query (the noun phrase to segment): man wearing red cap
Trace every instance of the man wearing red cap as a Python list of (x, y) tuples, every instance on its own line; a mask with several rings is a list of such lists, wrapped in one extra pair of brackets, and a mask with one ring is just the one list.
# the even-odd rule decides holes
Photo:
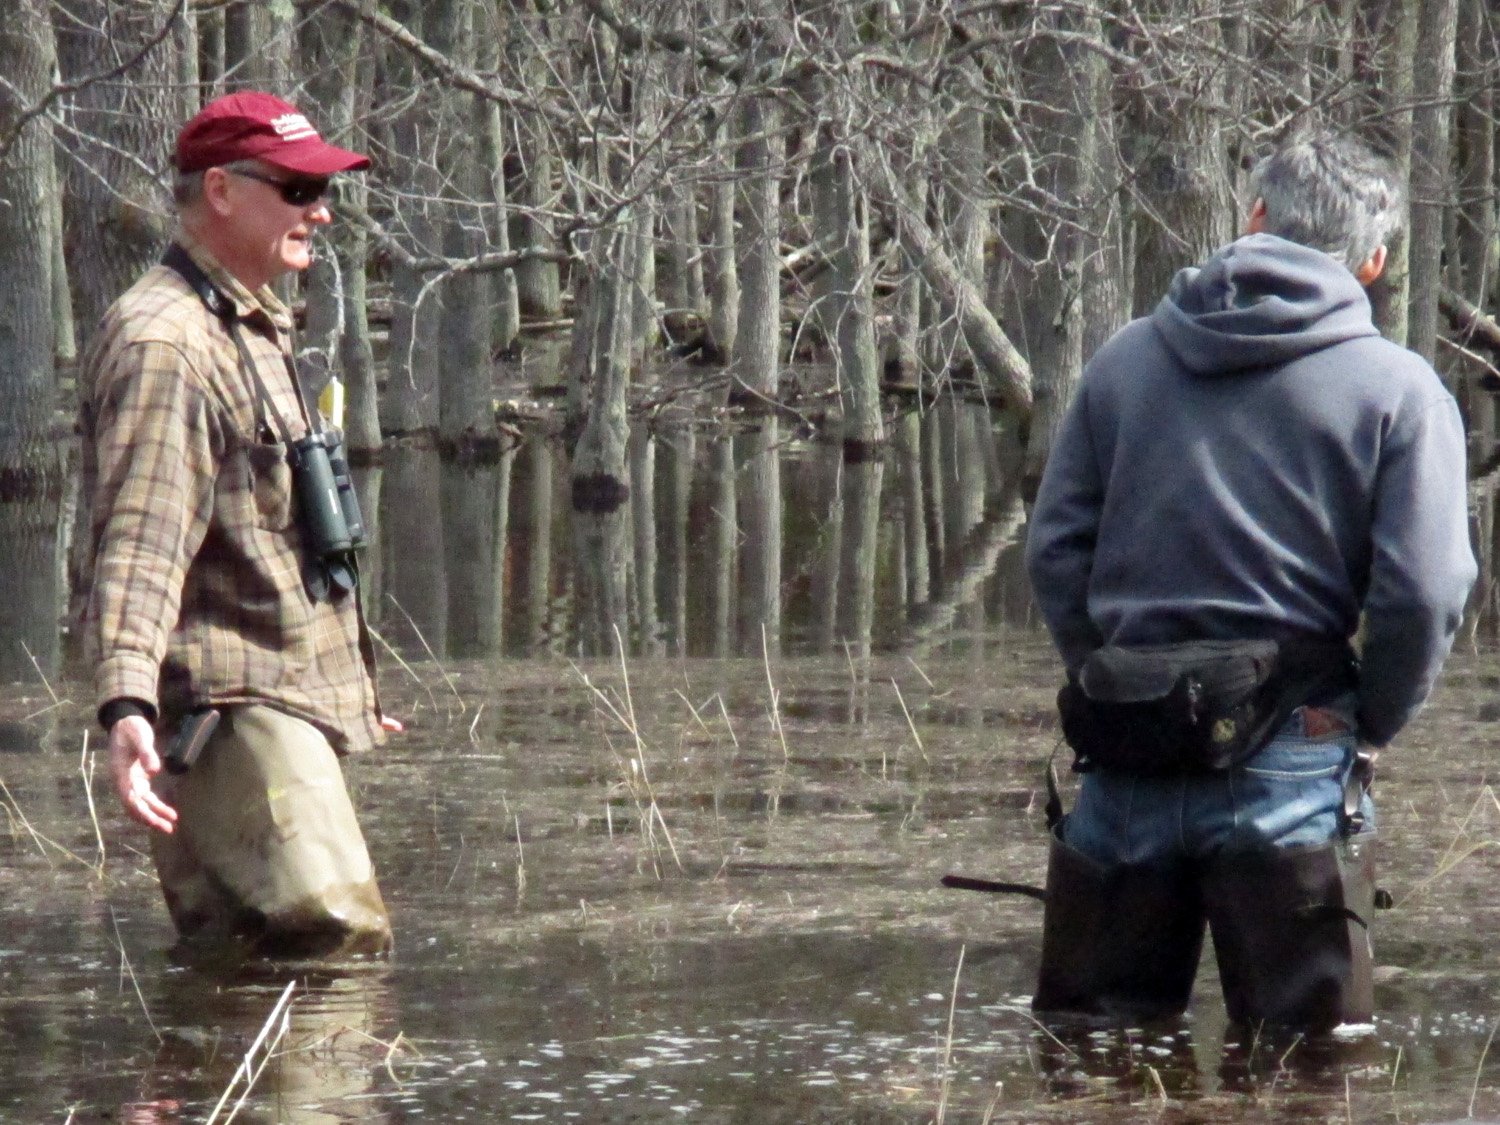
[(310, 265), (315, 231), (332, 220), (325, 198), (332, 174), (369, 167), (367, 157), (327, 144), (296, 108), (266, 93), (241, 92), (214, 100), (186, 124), (177, 139), (175, 185), (180, 227), (163, 263), (147, 272), (107, 313), (83, 366), (84, 485), (92, 499), (84, 628), (117, 791), (129, 815), (152, 829), (153, 855), (173, 922), (189, 946), (234, 941), (257, 953), (294, 955), (385, 952), (391, 941), (387, 915), (336, 757), (367, 748), (396, 723), (382, 719), (375, 690), (373, 654), (357, 592), (358, 508), (317, 519), (319, 487), (307, 488), (310, 466), (335, 445), (297, 381), (292, 361), (290, 313), (268, 287), (276, 278)]

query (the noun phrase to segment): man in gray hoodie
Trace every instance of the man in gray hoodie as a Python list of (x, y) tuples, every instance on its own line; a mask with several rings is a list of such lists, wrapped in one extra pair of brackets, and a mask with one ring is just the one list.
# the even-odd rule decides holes
[[(1312, 131), (1286, 142), (1257, 167), (1246, 234), (1197, 267), (1181, 271), (1153, 313), (1122, 328), (1089, 362), (1042, 479), (1027, 542), (1027, 563), (1039, 606), (1069, 673), (1063, 715), (1084, 776), (1073, 812), (1054, 816), (1037, 1010), (1132, 1018), (1179, 1013), (1187, 1004), (1207, 919), (1231, 1018), (1317, 1028), (1371, 1018), (1369, 921), (1374, 898), (1367, 766), (1422, 705), (1451, 646), (1476, 569), (1467, 533), (1464, 432), (1455, 402), (1426, 361), (1378, 336), (1364, 289), (1381, 274), (1400, 211), (1401, 188), (1389, 165), (1356, 139)], [(1253, 710), (1272, 725), (1235, 760), (1155, 766), (1147, 757), (1112, 761), (1106, 745), (1168, 686), (1217, 739)], [(1170, 664), (1183, 642), (1204, 642), (1271, 679), (1238, 712), (1202, 710), (1202, 669)], [(1143, 666), (1169, 674), (1154, 691), (1118, 672)], [(1067, 700), (1096, 726), (1090, 745), (1068, 721)], [(1290, 676), (1286, 659), (1300, 651), (1303, 665)], [(1359, 633), (1357, 665), (1346, 646)]]

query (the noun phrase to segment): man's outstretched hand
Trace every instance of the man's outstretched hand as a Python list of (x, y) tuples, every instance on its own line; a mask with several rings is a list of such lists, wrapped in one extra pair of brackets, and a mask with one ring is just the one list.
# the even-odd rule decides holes
[(117, 792), (128, 814), (134, 819), (151, 828), (167, 833), (174, 831), (178, 815), (177, 811), (161, 799), (152, 789), (151, 780), (162, 768), (161, 760), (155, 748), (153, 727), (142, 715), (127, 715), (114, 723), (109, 733), (108, 745), (111, 771)]

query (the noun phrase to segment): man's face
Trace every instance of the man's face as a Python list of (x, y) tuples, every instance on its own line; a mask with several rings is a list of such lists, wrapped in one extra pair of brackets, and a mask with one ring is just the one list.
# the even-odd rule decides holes
[(223, 264), (252, 291), (286, 273), (307, 269), (312, 260), (312, 241), (315, 228), (332, 221), (325, 199), (327, 179), (300, 175), (262, 162), (255, 162), (252, 170), (236, 171), (224, 168), (210, 170), (218, 179), (217, 184), (204, 183), (221, 226)]

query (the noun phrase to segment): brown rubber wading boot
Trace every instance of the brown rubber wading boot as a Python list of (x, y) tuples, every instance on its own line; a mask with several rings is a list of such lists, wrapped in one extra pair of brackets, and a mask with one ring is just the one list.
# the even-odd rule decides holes
[(1202, 945), (1204, 917), (1193, 873), (1188, 867), (1122, 865), (1107, 869), (1061, 841), (1054, 828), (1047, 876), (1042, 957), (1033, 1009), (1038, 1012), (1134, 1020), (1176, 1016), (1187, 1007)]
[(1323, 1032), (1341, 1023), (1369, 1022), (1373, 1015), (1372, 955), (1368, 929), (1374, 906), (1373, 833), (1315, 846), (1242, 850), (1216, 855), (1204, 873), (1204, 897), (1229, 1018), (1243, 1025), (1276, 1024)]

